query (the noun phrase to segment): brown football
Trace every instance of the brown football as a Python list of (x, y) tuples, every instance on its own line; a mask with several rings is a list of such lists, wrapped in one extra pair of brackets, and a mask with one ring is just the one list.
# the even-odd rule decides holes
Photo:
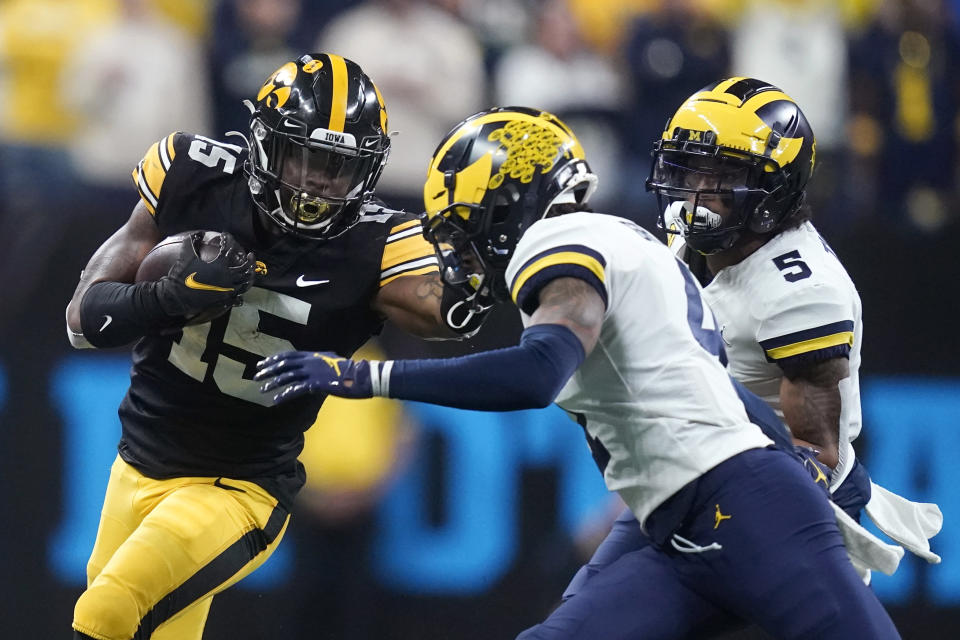
[[(167, 275), (179, 257), (184, 237), (198, 232), (196, 231), (186, 231), (164, 238), (148, 252), (138, 268), (135, 278), (135, 282), (156, 281)], [(202, 260), (209, 262), (215, 259), (219, 253), (220, 245), (220, 233), (213, 231), (202, 231), (203, 235), (201, 239), (195, 243), (195, 249)], [(185, 325), (203, 324), (225, 313), (230, 307), (219, 305), (209, 308), (188, 319)]]

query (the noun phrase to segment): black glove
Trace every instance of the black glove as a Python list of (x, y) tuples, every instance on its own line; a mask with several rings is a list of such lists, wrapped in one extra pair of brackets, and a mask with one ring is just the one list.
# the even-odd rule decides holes
[(203, 232), (196, 232), (184, 238), (179, 257), (167, 275), (157, 282), (156, 293), (160, 306), (166, 314), (172, 317), (190, 317), (215, 306), (227, 307), (242, 304), (240, 296), (252, 287), (255, 265), (254, 253), (246, 253), (231, 234), (224, 232), (219, 235), (219, 250), (217, 256), (209, 262), (203, 260), (197, 251), (203, 239)]

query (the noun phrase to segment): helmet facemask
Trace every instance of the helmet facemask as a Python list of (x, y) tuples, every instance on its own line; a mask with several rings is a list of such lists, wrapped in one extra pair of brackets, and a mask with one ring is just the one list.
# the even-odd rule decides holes
[(461, 287), (468, 295), (487, 287), (497, 301), (508, 302), (510, 298), (505, 279), (505, 273), (519, 239), (534, 222), (546, 216), (554, 204), (585, 204), (596, 188), (597, 179), (584, 161), (577, 160), (567, 163), (548, 179), (538, 170), (529, 183), (519, 186), (513, 181), (504, 182), (496, 188), (487, 191), (479, 204), (456, 202), (442, 209), (428, 220), (424, 235), (434, 244), (444, 281), (451, 286)]
[(251, 111), (248, 159), (243, 167), (249, 176), (249, 188), (257, 207), (283, 230), (308, 238), (327, 239), (341, 234), (358, 221), (363, 203), (375, 186), (385, 164), (390, 145), (386, 109), (381, 95), (371, 80), (356, 63), (335, 54), (312, 52), (284, 64), (265, 81), (254, 102), (246, 102)]
[(706, 255), (726, 250), (732, 247), (746, 230), (761, 233), (769, 232), (780, 219), (771, 213), (770, 206), (778, 204), (776, 197), (781, 190), (782, 178), (779, 166), (771, 159), (742, 151), (707, 143), (671, 141), (658, 141), (654, 150), (654, 160), (646, 190), (656, 192), (660, 211), (659, 224), (668, 234), (680, 234), (692, 248)]
[[(427, 221), (424, 227), (423, 235), (432, 244), (440, 266), (440, 275), (445, 283), (464, 292), (465, 298), (485, 287), (489, 287), (495, 278), (495, 270), (482, 258), (482, 253), (474, 241), (478, 234), (470, 232), (469, 217), (479, 218), (480, 205), (454, 203)], [(463, 218), (464, 213), (468, 219)]]
[[(423, 235), (433, 244), (440, 266), (440, 275), (448, 285), (462, 290), (467, 297), (479, 291), (482, 296), (492, 295), (499, 301), (504, 302), (510, 299), (504, 275), (520, 230), (503, 228), (517, 226), (509, 224), (510, 208), (504, 201), (489, 207), (484, 204), (470, 204), (456, 201), (427, 220)], [(499, 200), (505, 200), (502, 193)]]
[(568, 127), (550, 113), (522, 107), (502, 107), (474, 114), (455, 127), (439, 144), (430, 164), (424, 190), (426, 213), (425, 236), (434, 244), (445, 284), (463, 288), (466, 294), (490, 294), (502, 302), (510, 299), (505, 280), (505, 273), (519, 241), (528, 228), (549, 213), (555, 204), (567, 211), (585, 204), (596, 188), (598, 179), (590, 170), (578, 141)]
[(351, 226), (359, 216), (360, 205), (375, 184), (385, 162), (389, 147), (380, 138), (372, 136), (358, 142), (349, 134), (316, 129), (308, 134), (308, 126), (289, 117), (282, 119), (284, 130), (273, 127), (255, 116), (251, 123), (251, 189), (260, 208), (281, 227), (299, 234), (316, 238), (331, 238)]

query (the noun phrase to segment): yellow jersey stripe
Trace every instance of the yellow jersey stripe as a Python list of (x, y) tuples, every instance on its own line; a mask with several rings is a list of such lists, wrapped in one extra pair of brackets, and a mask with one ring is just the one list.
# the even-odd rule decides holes
[(530, 277), (543, 269), (558, 264), (574, 264), (584, 267), (593, 273), (601, 282), (605, 282), (603, 265), (594, 257), (583, 253), (572, 251), (565, 251), (548, 255), (532, 263), (519, 273), (514, 281), (511, 291), (511, 296), (515, 303), (519, 292)]
[(138, 186), (138, 191), (140, 195), (142, 201), (149, 212), (152, 216), (156, 217), (156, 212), (155, 207), (151, 204), (146, 196), (142, 190), (141, 191)]
[(132, 176), (140, 196), (151, 215), (155, 215), (155, 209), (158, 203), (157, 199), (150, 189), (146, 182), (143, 169), (144, 161), (143, 159), (132, 173)]
[(396, 226), (392, 227), (388, 235), (391, 235), (409, 228), (420, 224), (420, 221), (415, 219), (400, 224)]
[(438, 272), (438, 268), (435, 264), (433, 265), (427, 266), (414, 269), (393, 275), (380, 281), (380, 287), (382, 287), (396, 279), (402, 277), (410, 276), (425, 275)]
[(142, 163), (141, 172), (142, 182), (153, 196), (157, 199), (159, 199), (161, 189), (167, 172), (163, 165), (158, 142), (152, 145), (145, 155)]
[(344, 60), (340, 55), (328, 54), (331, 63), (332, 87), (331, 112), (329, 126), (330, 131), (344, 132), (347, 99), (348, 79), (348, 71)]
[(380, 269), (384, 271), (411, 260), (426, 257), (435, 257), (434, 247), (420, 235), (413, 235), (390, 243), (385, 245)]
[(854, 340), (854, 335), (852, 331), (845, 331), (817, 338), (807, 340), (767, 350), (766, 352), (769, 357), (773, 359), (778, 360), (809, 352), (845, 344), (852, 347)]

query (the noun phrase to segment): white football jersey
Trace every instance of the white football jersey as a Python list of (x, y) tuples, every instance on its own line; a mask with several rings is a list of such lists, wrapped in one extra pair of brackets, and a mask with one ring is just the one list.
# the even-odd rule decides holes
[(737, 453), (773, 444), (756, 425), (751, 423), (726, 370), (714, 354), (721, 346), (713, 316), (702, 300), (700, 287), (684, 265), (655, 237), (626, 219), (594, 213), (575, 213), (538, 221), (520, 239), (505, 275), (512, 297), (520, 309), (525, 327), (537, 305), (540, 288), (557, 277), (574, 276), (592, 285), (607, 304), (598, 344), (559, 394), (556, 402), (583, 426), (608, 488), (619, 493), (642, 524), (653, 510), (689, 482)]
[(848, 355), (850, 376), (841, 382), (842, 411), (840, 419), (839, 463), (831, 484), (835, 488), (845, 479), (854, 461), (854, 452), (850, 443), (860, 434), (861, 422), (858, 376), (862, 332), (861, 303), (858, 292), (839, 260), (812, 225), (808, 222), (797, 228), (782, 232), (738, 264), (722, 269), (705, 289), (704, 294), (718, 321), (728, 357), (730, 374), (764, 400), (782, 417), (779, 392), (784, 369), (835, 356)]

